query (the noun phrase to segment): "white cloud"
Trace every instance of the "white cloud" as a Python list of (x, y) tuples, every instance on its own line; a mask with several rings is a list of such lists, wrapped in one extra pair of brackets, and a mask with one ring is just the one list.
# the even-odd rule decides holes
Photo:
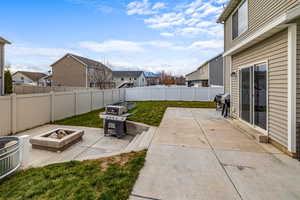
[(176, 13), (172, 12), (174, 13), (166, 13), (162, 15), (158, 16), (155, 16), (151, 18), (146, 19), (143, 21), (147, 24), (149, 24), (149, 27), (154, 28), (165, 28), (174, 26), (178, 26), (183, 24), (185, 23), (185, 19), (183, 14), (181, 13)]
[(165, 41), (151, 41), (147, 42), (141, 43), (142, 44), (151, 46), (164, 48), (166, 47), (170, 47), (174, 46), (173, 43)]
[(166, 4), (162, 2), (158, 2), (153, 5), (148, 0), (145, 0), (141, 1), (134, 1), (128, 4), (127, 7), (127, 14), (130, 15), (136, 15), (134, 14), (141, 15), (149, 15), (158, 13), (159, 10), (165, 8)]
[[(173, 12), (169, 12), (158, 14), (152, 13), (152, 16), (144, 18), (144, 22), (149, 28), (156, 29), (167, 30), (166, 32), (162, 31), (159, 35), (166, 37), (183, 36), (194, 37), (203, 34), (213, 37), (222, 38), (223, 36), (223, 30), (222, 25), (216, 24), (216, 20), (217, 18), (223, 10), (222, 5), (212, 3), (212, 1), (210, 2), (202, 0), (195, 0), (191, 2), (191, 3), (179, 6), (173, 9)], [(223, 2), (223, 0), (218, 0), (219, 3)]]
[(166, 7), (165, 3), (161, 2), (158, 2), (154, 4), (152, 8), (154, 10), (162, 9)]
[(192, 49), (222, 49), (223, 47), (223, 40), (208, 40), (204, 41), (198, 41), (193, 43), (189, 48)]
[(14, 45), (7, 47), (7, 54), (11, 55), (12, 56), (53, 56), (55, 57), (63, 55), (67, 53), (76, 53), (72, 50), (60, 48), (47, 48), (33, 47), (29, 47)]
[(139, 43), (130, 41), (118, 40), (112, 40), (108, 41), (105, 41), (101, 43), (96, 42), (92, 41), (86, 41), (80, 42), (80, 47), (83, 48), (88, 49), (92, 51), (99, 52), (112, 52), (116, 51), (121, 52), (140, 52), (144, 50)]
[(176, 35), (173, 33), (167, 32), (164, 32), (160, 33), (161, 36), (166, 37), (173, 37)]

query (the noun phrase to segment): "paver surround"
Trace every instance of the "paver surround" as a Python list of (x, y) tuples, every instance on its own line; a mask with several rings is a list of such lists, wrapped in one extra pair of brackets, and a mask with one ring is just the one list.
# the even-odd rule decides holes
[[(62, 151), (66, 149), (72, 145), (82, 140), (82, 136), (84, 135), (84, 131), (79, 129), (75, 129), (57, 128), (58, 129), (51, 130), (41, 134), (37, 136), (35, 136), (30, 139), (30, 143), (32, 144), (32, 148), (33, 148), (52, 151), (56, 152), (58, 151)], [(68, 133), (70, 133), (60, 139), (52, 138), (51, 139), (50, 135), (61, 130), (62, 130)]]

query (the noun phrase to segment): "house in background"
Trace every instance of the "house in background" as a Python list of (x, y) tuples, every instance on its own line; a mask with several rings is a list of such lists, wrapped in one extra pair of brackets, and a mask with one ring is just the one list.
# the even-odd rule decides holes
[(258, 135), (267, 136), (269, 141), (291, 155), (295, 155), (296, 152), (300, 152), (300, 139), (296, 140), (297, 126), (300, 122), (300, 22), (300, 2), (297, 0), (265, 0), (261, 1), (253, 0), (231, 0), (217, 21), (224, 24), (225, 37), (224, 67), (225, 71), (225, 92), (231, 93), (231, 116), (249, 125)]
[(23, 84), (28, 85), (41, 86), (45, 86), (47, 85), (45, 79), (44, 79), (47, 75), (43, 73), (39, 72), (35, 72), (21, 71), (16, 71), (12, 76), (13, 84)]
[(160, 81), (160, 74), (158, 74), (151, 72), (144, 72), (145, 77), (147, 82), (147, 86), (155, 85), (159, 85)]
[(5, 58), (5, 52), (4, 48), (6, 44), (11, 44), (10, 42), (1, 37), (0, 38), (0, 96), (3, 95), (4, 95), (4, 69), (5, 61), (4, 56)]
[(219, 54), (219, 55), (211, 59), (203, 64), (198, 68), (194, 71), (186, 75), (186, 82), (189, 88), (190, 87), (206, 87), (223, 86), (224, 73), (223, 72), (223, 58), (222, 54)]
[(72, 54), (67, 54), (50, 66), (52, 67), (52, 76), (51, 78), (52, 86), (80, 87), (87, 87), (85, 88), (91, 87), (104, 89), (113, 88), (115, 87), (112, 81), (112, 70), (100, 62), (83, 57)]
[(146, 77), (145, 76), (143, 71), (113, 71), (113, 81), (114, 81), (117, 88), (126, 87), (142, 87), (147, 85)]

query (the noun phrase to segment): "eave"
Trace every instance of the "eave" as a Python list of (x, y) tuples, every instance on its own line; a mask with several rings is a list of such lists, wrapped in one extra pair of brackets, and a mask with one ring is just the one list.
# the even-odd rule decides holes
[(228, 4), (225, 9), (221, 14), (217, 21), (217, 23), (224, 23), (226, 20), (239, 4), (242, 1), (240, 0), (231, 0)]

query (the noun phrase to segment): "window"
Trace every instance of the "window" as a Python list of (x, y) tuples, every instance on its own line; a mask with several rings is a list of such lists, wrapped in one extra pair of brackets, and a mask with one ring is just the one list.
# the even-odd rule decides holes
[(137, 78), (134, 78), (134, 80), (137, 80)]
[(248, 2), (246, 1), (244, 1), (233, 15), (232, 18), (232, 38), (234, 39), (236, 38), (245, 32), (248, 28)]
[(121, 81), (124, 81), (124, 78), (121, 78)]

